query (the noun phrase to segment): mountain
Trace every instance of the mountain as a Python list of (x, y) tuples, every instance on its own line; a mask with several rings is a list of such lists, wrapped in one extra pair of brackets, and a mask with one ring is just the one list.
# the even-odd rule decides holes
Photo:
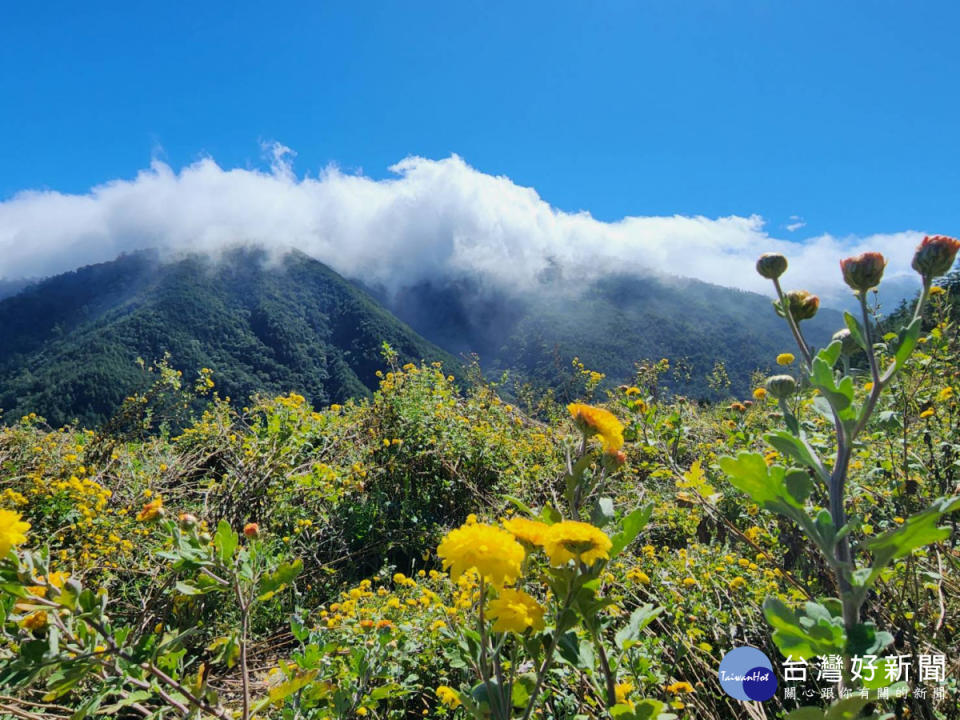
[(26, 279), (18, 279), (0, 278), (0, 300), (16, 294), (33, 282), (33, 281)]
[[(774, 313), (770, 297), (689, 279), (650, 274), (613, 274), (573, 286), (558, 273), (544, 277), (536, 289), (508, 291), (493, 289), (469, 277), (443, 283), (423, 283), (404, 289), (393, 296), (379, 295), (391, 310), (421, 334), (451, 351), (475, 351), (488, 371), (512, 370), (521, 380), (545, 387), (561, 388), (569, 383), (572, 357), (579, 357), (587, 368), (606, 373), (610, 385), (632, 379), (637, 361), (667, 359), (685, 362), (664, 379), (669, 388), (697, 398), (716, 399), (726, 392), (709, 386), (707, 378), (717, 360), (722, 361), (731, 381), (729, 391), (743, 396), (749, 392), (752, 372), (773, 370), (775, 355), (796, 349), (785, 321)], [(815, 318), (802, 324), (809, 343), (823, 347), (834, 332), (844, 326), (840, 312), (822, 308)]]
[[(191, 378), (202, 366), (212, 368), (219, 393), (243, 402), (254, 392), (300, 392), (317, 406), (367, 394), (376, 386), (384, 340), (396, 349), (401, 361), (440, 360), (453, 370), (459, 366), (453, 355), (476, 353), (490, 378), (508, 369), (516, 381), (555, 390), (559, 400), (571, 399), (579, 392), (571, 361), (576, 355), (588, 369), (606, 373), (608, 386), (631, 381), (638, 361), (670, 358), (675, 369), (661, 380), (671, 389), (698, 399), (719, 399), (730, 393), (746, 396), (754, 370), (771, 371), (776, 354), (793, 349), (792, 338), (767, 297), (691, 280), (658, 275), (616, 274), (577, 284), (563, 277), (562, 270), (544, 274), (537, 287), (506, 290), (467, 275), (453, 281), (420, 284), (392, 293), (345, 279), (321, 263), (294, 251), (279, 259), (254, 248), (228, 250), (215, 258), (195, 255), (164, 262), (156, 253), (140, 252), (34, 283), (0, 302), (0, 404), (7, 422), (34, 411), (57, 425), (76, 419), (89, 426), (110, 416), (126, 396), (146, 382), (136, 358), (152, 362), (169, 353), (173, 364)], [(803, 327), (813, 345), (822, 346), (843, 322), (839, 314), (825, 309)], [(707, 377), (719, 358), (730, 378), (729, 388), (712, 386)]]
[(401, 322), (366, 293), (324, 265), (297, 252), (276, 260), (257, 249), (234, 249), (215, 259), (195, 255), (164, 263), (155, 253), (139, 252), (35, 283), (0, 302), (0, 405), (8, 422), (28, 412), (37, 412), (55, 426), (76, 419), (87, 426), (103, 421), (145, 380), (136, 358), (151, 362), (170, 352), (173, 364), (191, 378), (202, 366), (213, 369), (218, 392), (241, 401), (260, 391), (277, 394), (296, 390), (317, 406), (368, 394), (377, 384), (376, 371), (384, 365), (380, 347), (385, 340), (398, 352), (399, 361), (439, 360), (454, 368), (457, 361)]

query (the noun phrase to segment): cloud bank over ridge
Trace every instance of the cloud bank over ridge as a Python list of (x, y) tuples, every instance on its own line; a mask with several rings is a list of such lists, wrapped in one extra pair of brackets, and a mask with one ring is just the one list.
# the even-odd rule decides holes
[(867, 250), (882, 251), (888, 259), (887, 279), (913, 279), (909, 260), (923, 233), (908, 231), (861, 237), (840, 238), (827, 235), (789, 241), (768, 235), (761, 216), (709, 218), (701, 216), (626, 217), (616, 222), (601, 222), (585, 212), (569, 213), (554, 208), (531, 188), (474, 169), (456, 155), (438, 160), (410, 156), (390, 168), (395, 177), (379, 180), (328, 168), (315, 178), (295, 175), (287, 148), (275, 144), (269, 170), (220, 168), (212, 158), (204, 158), (178, 171), (157, 160), (131, 180), (113, 180), (78, 196), (51, 191), (24, 191), (0, 203), (0, 277), (46, 276), (114, 258), (122, 252), (145, 248), (214, 251), (237, 242), (256, 242), (281, 251), (294, 246), (344, 274), (393, 289), (424, 280), (478, 272), (488, 281), (510, 287), (531, 286), (543, 270), (560, 265), (566, 278), (589, 277), (611, 270), (646, 269), (769, 294), (769, 286), (752, 269), (758, 254), (779, 250), (790, 257), (789, 287), (804, 287), (821, 295), (825, 302), (847, 299), (837, 263), (842, 257)]

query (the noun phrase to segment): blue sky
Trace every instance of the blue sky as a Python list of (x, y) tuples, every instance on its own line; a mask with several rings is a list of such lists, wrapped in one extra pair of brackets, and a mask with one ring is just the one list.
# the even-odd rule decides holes
[(156, 154), (177, 168), (209, 153), (224, 168), (260, 164), (259, 141), (276, 140), (296, 150), (296, 171), (314, 173), (330, 162), (380, 178), (391, 164), (410, 154), (440, 159), (456, 152), (475, 168), (535, 188), (545, 200), (566, 211), (585, 210), (606, 221), (629, 215), (763, 215), (775, 231), (800, 215), (811, 233), (855, 234), (920, 229), (957, 234), (960, 229), (960, 56), (955, 49), (960, 7), (956, 2), (785, 2), (761, 1), (447, 2), (184, 2), (10, 3), (0, 30), (0, 199), (28, 187), (80, 192), (113, 178), (130, 178)]

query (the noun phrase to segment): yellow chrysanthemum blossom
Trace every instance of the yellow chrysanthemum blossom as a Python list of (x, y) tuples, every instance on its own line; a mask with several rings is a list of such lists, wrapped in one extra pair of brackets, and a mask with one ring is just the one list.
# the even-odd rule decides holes
[(43, 629), (48, 623), (48, 617), (46, 612), (42, 610), (38, 610), (26, 616), (21, 622), (21, 626), (26, 629), (32, 631)]
[(795, 360), (795, 356), (791, 353), (782, 353), (776, 356), (776, 361), (778, 365), (785, 366), (792, 364)]
[(577, 521), (563, 521), (550, 526), (544, 541), (544, 548), (553, 567), (561, 567), (571, 560), (577, 559), (588, 565), (592, 565), (596, 560), (608, 558), (612, 543), (604, 532), (592, 525)]
[(437, 554), (442, 559), (444, 569), (449, 569), (451, 577), (455, 580), (471, 569), (475, 569), (482, 577), (498, 586), (514, 581), (520, 575), (525, 552), (522, 546), (508, 531), (492, 526), (473, 522), (466, 524), (449, 532), (443, 539), (438, 547)]
[(163, 503), (162, 498), (159, 496), (153, 500), (145, 504), (137, 516), (137, 520), (142, 522), (152, 520), (158, 517), (163, 509)]
[(689, 682), (683, 681), (678, 681), (667, 686), (666, 690), (672, 694), (691, 693), (694, 691), (693, 687)]
[(766, 398), (767, 394), (767, 390), (762, 387), (757, 387), (753, 392), (753, 397), (758, 400), (762, 400)]
[(488, 605), (488, 616), (494, 620), (493, 631), (502, 633), (511, 632), (522, 634), (528, 630), (539, 631), (544, 629), (544, 609), (532, 596), (521, 590), (505, 588), (498, 591), (498, 597), (490, 601)]
[(550, 527), (544, 523), (520, 517), (516, 517), (503, 520), (502, 522), (506, 530), (512, 534), (516, 539), (533, 546), (543, 546), (545, 536)]
[(631, 682), (622, 682), (615, 685), (615, 695), (617, 704), (625, 704), (632, 708), (634, 704), (629, 698), (630, 694), (634, 693), (635, 687)]
[(606, 410), (581, 403), (572, 403), (567, 406), (571, 416), (582, 431), (589, 436), (595, 434), (600, 436), (604, 451), (608, 453), (614, 453), (622, 447), (624, 442), (623, 435), (623, 425), (613, 414)]
[(14, 546), (24, 543), (27, 539), (26, 532), (30, 529), (30, 524), (22, 520), (22, 516), (18, 512), (4, 509), (0, 509), (0, 561), (4, 558)]
[(462, 704), (458, 692), (449, 686), (441, 685), (436, 688), (435, 692), (441, 703), (451, 708), (456, 708)]

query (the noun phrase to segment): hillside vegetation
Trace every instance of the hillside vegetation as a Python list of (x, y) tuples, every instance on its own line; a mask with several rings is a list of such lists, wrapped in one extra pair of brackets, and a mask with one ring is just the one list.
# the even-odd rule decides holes
[[(508, 402), (474, 368), (456, 380), (441, 362), (407, 363), (387, 346), (372, 395), (334, 404), (312, 404), (301, 394), (263, 395), (243, 408), (225, 402), (215, 372), (188, 377), (161, 363), (152, 373), (150, 388), (127, 399), (108, 426), (58, 428), (30, 412), (0, 431), (0, 718), (81, 718), (85, 716), (308, 719), (361, 717), (752, 718), (959, 717), (960, 550), (957, 529), (960, 483), (960, 336), (954, 315), (959, 283), (934, 286), (924, 274), (926, 310), (900, 334), (850, 319), (851, 331), (808, 360), (802, 350), (768, 359), (790, 382), (755, 377), (749, 393), (705, 407), (663, 392), (670, 359), (649, 362), (624, 386), (606, 390), (590, 367), (575, 368), (580, 403), (565, 405), (529, 396), (523, 408)], [(793, 699), (781, 690), (765, 703), (741, 703), (722, 692), (716, 673), (725, 651), (744, 644), (764, 650), (779, 674), (786, 657), (809, 660), (809, 675)], [(883, 657), (946, 657), (945, 680), (928, 682), (925, 697), (883, 677)], [(843, 688), (817, 671), (818, 657), (875, 655), (878, 680), (847, 683), (858, 695), (840, 700)], [(836, 528), (834, 481), (842, 465), (844, 522)], [(808, 309), (788, 298), (788, 316), (799, 320)], [(203, 409), (191, 420), (182, 417), (199, 397)], [(849, 439), (847, 462), (832, 459)], [(876, 350), (877, 376), (864, 347)], [(866, 420), (855, 433), (853, 410)]]
[[(36, 411), (56, 427), (70, 422), (93, 427), (111, 418), (127, 395), (145, 389), (147, 380), (138, 359), (148, 366), (168, 356), (175, 367), (191, 377), (205, 367), (215, 372), (220, 393), (242, 407), (252, 394), (298, 392), (317, 407), (369, 394), (375, 388), (381, 342), (391, 343), (403, 361), (438, 360), (459, 377), (461, 358), (475, 356), (488, 377), (510, 376), (499, 390), (506, 395), (552, 392), (559, 401), (575, 400), (577, 374), (570, 366), (574, 356), (605, 376), (605, 389), (631, 380), (637, 362), (669, 357), (675, 362), (663, 381), (664, 388), (697, 399), (720, 400), (729, 393), (748, 393), (751, 373), (770, 369), (771, 358), (791, 345), (790, 333), (769, 309), (769, 298), (679, 278), (625, 275), (608, 277), (580, 286), (556, 278), (533, 290), (492, 288), (465, 281), (439, 289), (425, 286), (376, 297), (319, 262), (295, 251), (278, 257), (255, 247), (238, 247), (215, 256), (164, 257), (143, 251), (38, 282), (0, 301), (0, 420)], [(825, 309), (807, 327), (812, 344), (823, 347), (842, 318)]]
[(417, 335), (365, 293), (322, 264), (296, 252), (275, 260), (256, 248), (238, 248), (218, 258), (192, 256), (164, 263), (152, 253), (137, 253), (46, 280), (0, 303), (0, 408), (15, 418), (30, 411), (40, 413), (55, 425), (76, 421), (91, 427), (111, 417), (127, 395), (146, 386), (137, 358), (151, 364), (169, 354), (180, 369), (192, 375), (204, 368), (215, 369), (222, 394), (244, 403), (254, 392), (281, 393), (295, 389), (317, 406), (368, 395), (375, 386), (382, 342), (389, 342), (405, 360), (441, 360), (454, 370), (455, 359)]

